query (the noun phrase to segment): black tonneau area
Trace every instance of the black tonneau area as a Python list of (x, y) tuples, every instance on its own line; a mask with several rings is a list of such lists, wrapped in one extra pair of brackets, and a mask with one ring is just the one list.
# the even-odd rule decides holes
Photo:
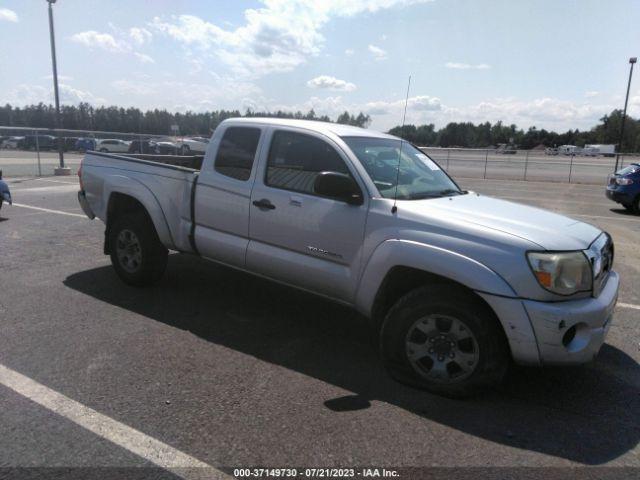
[(122, 160), (127, 160), (139, 163), (148, 164), (152, 164), (156, 166), (164, 166), (168, 168), (176, 169), (180, 170), (199, 171), (205, 155), (183, 156), (173, 155), (139, 154), (130, 154), (126, 153), (116, 154), (93, 151), (87, 151), (92, 155), (110, 158), (116, 158)]

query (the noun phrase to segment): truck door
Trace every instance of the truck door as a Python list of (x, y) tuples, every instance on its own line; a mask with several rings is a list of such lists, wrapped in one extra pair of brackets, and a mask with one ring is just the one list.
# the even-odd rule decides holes
[[(358, 275), (368, 203), (366, 191), (339, 147), (323, 135), (275, 127), (271, 132), (268, 153), (266, 147), (252, 193), (250, 211), (250, 240), (247, 252), (247, 268), (260, 274), (347, 302), (352, 302)], [(364, 204), (357, 205), (319, 196), (314, 192), (314, 181), (318, 174), (326, 171), (345, 173), (355, 179), (363, 194)]]
[(223, 132), (218, 132), (212, 141), (208, 151), (216, 154), (212, 164), (205, 162), (199, 176), (195, 199), (195, 211), (196, 225), (194, 237), (199, 251), (202, 256), (237, 267), (245, 268), (245, 256), (248, 243), (250, 194), (255, 176), (254, 162), (259, 150), (262, 129), (258, 126), (228, 126)]

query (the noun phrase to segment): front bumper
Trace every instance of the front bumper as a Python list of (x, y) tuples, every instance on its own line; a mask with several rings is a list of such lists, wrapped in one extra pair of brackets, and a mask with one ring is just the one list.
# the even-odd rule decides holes
[(631, 204), (633, 200), (633, 196), (624, 191), (607, 188), (606, 191), (606, 197), (611, 200), (617, 203), (622, 204)]
[(92, 220), (95, 218), (95, 214), (92, 210), (88, 202), (85, 192), (81, 190), (81, 191), (78, 192), (78, 200), (81, 207), (81, 208), (87, 217)]
[(541, 363), (548, 365), (572, 365), (585, 363), (594, 359), (603, 344), (612, 322), (613, 312), (618, 298), (619, 280), (618, 273), (611, 271), (606, 284), (598, 297), (571, 301), (551, 303), (532, 301), (528, 300), (523, 302), (535, 333), (539, 351)]
[(514, 361), (521, 365), (575, 365), (589, 362), (597, 355), (611, 326), (613, 313), (618, 298), (619, 278), (618, 274), (612, 271), (599, 296), (570, 301), (554, 302), (545, 302), (499, 297), (488, 294), (480, 294), (493, 309), (504, 327)]

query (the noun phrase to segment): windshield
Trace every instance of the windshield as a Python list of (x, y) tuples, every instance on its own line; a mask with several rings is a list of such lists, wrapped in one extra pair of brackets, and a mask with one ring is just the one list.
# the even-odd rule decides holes
[(632, 164), (620, 170), (615, 174), (620, 175), (626, 175), (635, 173), (636, 171), (640, 169), (640, 165), (634, 164)]
[[(421, 151), (409, 143), (400, 139), (365, 137), (342, 137), (357, 157), (384, 198), (393, 198), (396, 194), (396, 178), (397, 180), (397, 199), (408, 200), (439, 197), (450, 195), (458, 195), (463, 193), (453, 181), (441, 170), (439, 166)], [(402, 142), (402, 155), (398, 154)]]

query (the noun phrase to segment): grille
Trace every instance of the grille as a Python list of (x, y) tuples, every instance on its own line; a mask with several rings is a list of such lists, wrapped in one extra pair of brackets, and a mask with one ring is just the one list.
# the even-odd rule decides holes
[(608, 234), (604, 233), (592, 246), (590, 249), (593, 253), (591, 260), (594, 276), (593, 286), (594, 284), (593, 292), (594, 296), (598, 296), (602, 290), (609, 276), (613, 264), (614, 254), (614, 247), (612, 239)]

